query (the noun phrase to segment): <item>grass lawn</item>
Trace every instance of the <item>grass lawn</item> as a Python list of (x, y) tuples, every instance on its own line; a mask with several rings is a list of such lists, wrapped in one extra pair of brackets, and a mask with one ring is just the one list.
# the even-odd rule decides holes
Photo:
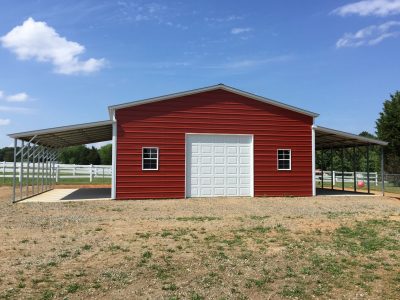
[(54, 203), (29, 203), (9, 204), (10, 187), (2, 187), (0, 191), (0, 254), (0, 299), (81, 299), (85, 298), (120, 299), (292, 299), (333, 298), (400, 299), (400, 199), (384, 197), (253, 198), (235, 198), (139, 201), (101, 201)]

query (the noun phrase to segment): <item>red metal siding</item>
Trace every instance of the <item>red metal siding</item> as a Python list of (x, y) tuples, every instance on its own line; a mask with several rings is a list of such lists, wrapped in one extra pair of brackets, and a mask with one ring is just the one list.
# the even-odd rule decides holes
[[(216, 90), (169, 100), (120, 109), (116, 113), (118, 127), (117, 146), (117, 199), (174, 198), (183, 198), (185, 194), (185, 133), (254, 134), (254, 196), (312, 196), (312, 117), (278, 107), (222, 90)], [(159, 171), (142, 171), (141, 160), (141, 148), (148, 146), (159, 147)], [(279, 148), (292, 148), (292, 171), (277, 171), (277, 152)]]

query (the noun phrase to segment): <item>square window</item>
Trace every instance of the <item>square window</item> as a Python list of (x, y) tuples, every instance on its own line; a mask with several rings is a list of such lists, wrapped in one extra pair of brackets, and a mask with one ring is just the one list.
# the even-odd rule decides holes
[(145, 147), (147, 148), (142, 148), (142, 170), (158, 170), (158, 153), (159, 149), (155, 147)]

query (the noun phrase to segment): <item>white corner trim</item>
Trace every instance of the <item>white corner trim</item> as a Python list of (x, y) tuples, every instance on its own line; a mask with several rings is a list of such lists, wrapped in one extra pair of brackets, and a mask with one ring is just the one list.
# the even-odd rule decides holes
[(314, 123), (311, 127), (312, 135), (312, 195), (315, 196), (316, 196), (316, 182), (315, 178), (316, 166), (316, 155), (315, 150), (316, 152), (315, 141), (315, 128)]
[(112, 121), (112, 170), (112, 182), (111, 195), (111, 199), (115, 200), (116, 198), (116, 179), (117, 173), (116, 175), (117, 153), (117, 121), (115, 115), (115, 111), (113, 112)]

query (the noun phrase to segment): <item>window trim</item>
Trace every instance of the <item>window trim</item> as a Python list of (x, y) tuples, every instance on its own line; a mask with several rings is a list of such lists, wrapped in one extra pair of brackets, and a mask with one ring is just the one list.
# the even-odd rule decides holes
[[(280, 171), (291, 171), (292, 169), (292, 151), (293, 150), (285, 148), (287, 149), (277, 149), (277, 170)], [(289, 151), (289, 159), (285, 159), (279, 158), (279, 151)], [(287, 169), (283, 169), (279, 168), (279, 161), (289, 161), (289, 168)]]
[[(141, 160), (142, 167), (142, 171), (158, 171), (159, 169), (159, 156), (160, 154), (159, 147), (149, 146), (144, 146), (146, 147), (142, 147)], [(149, 160), (150, 159), (156, 159), (156, 168), (154, 169), (144, 169), (144, 161), (145, 159)], [(155, 158), (144, 158), (144, 149), (156, 149), (157, 151), (157, 157)]]

